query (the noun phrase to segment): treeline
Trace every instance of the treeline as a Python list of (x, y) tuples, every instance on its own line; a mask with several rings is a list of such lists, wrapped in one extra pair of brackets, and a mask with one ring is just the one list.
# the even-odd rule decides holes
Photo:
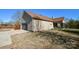
[(70, 19), (70, 20), (66, 22), (66, 28), (72, 28), (79, 29), (79, 20)]

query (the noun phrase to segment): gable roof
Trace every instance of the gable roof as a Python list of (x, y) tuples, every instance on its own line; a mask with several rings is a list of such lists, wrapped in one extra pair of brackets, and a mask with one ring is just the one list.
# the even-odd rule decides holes
[(53, 18), (53, 19), (46, 16), (41, 15), (30, 12), (25, 12), (24, 10), (24, 13), (26, 13), (32, 17), (32, 18), (36, 20), (40, 20), (52, 22), (62, 22), (64, 19), (64, 17), (57, 18)]
[(39, 14), (35, 14), (31, 12), (27, 12), (33, 19), (44, 20), (48, 21), (51, 20), (49, 17), (40, 15)]

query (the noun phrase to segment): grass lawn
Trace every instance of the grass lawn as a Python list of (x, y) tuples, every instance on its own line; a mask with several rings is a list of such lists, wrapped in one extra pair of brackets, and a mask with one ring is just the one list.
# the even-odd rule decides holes
[(60, 30), (67, 32), (73, 33), (74, 34), (78, 34), (79, 36), (79, 29), (69, 29), (63, 28), (65, 29), (56, 29), (58, 30), (62, 31)]

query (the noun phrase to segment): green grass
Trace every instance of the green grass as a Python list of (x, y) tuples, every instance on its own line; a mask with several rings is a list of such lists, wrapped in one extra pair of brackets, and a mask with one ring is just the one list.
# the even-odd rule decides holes
[(79, 34), (79, 31), (73, 31), (67, 30), (63, 30), (63, 31), (72, 33)]
[(63, 31), (72, 33), (77, 34), (79, 35), (79, 29), (59, 29), (57, 30), (62, 30)]

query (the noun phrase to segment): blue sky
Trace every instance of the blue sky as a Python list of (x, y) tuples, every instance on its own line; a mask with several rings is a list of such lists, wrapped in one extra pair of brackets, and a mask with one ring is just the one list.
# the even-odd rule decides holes
[[(34, 13), (40, 14), (45, 16), (52, 17), (53, 15), (54, 19), (56, 17), (60, 17), (71, 18), (78, 19), (79, 17), (79, 9), (24, 9), (24, 10), (33, 12)], [(12, 17), (17, 11), (23, 11), (23, 9), (0, 9), (0, 20), (6, 22), (13, 20)]]

